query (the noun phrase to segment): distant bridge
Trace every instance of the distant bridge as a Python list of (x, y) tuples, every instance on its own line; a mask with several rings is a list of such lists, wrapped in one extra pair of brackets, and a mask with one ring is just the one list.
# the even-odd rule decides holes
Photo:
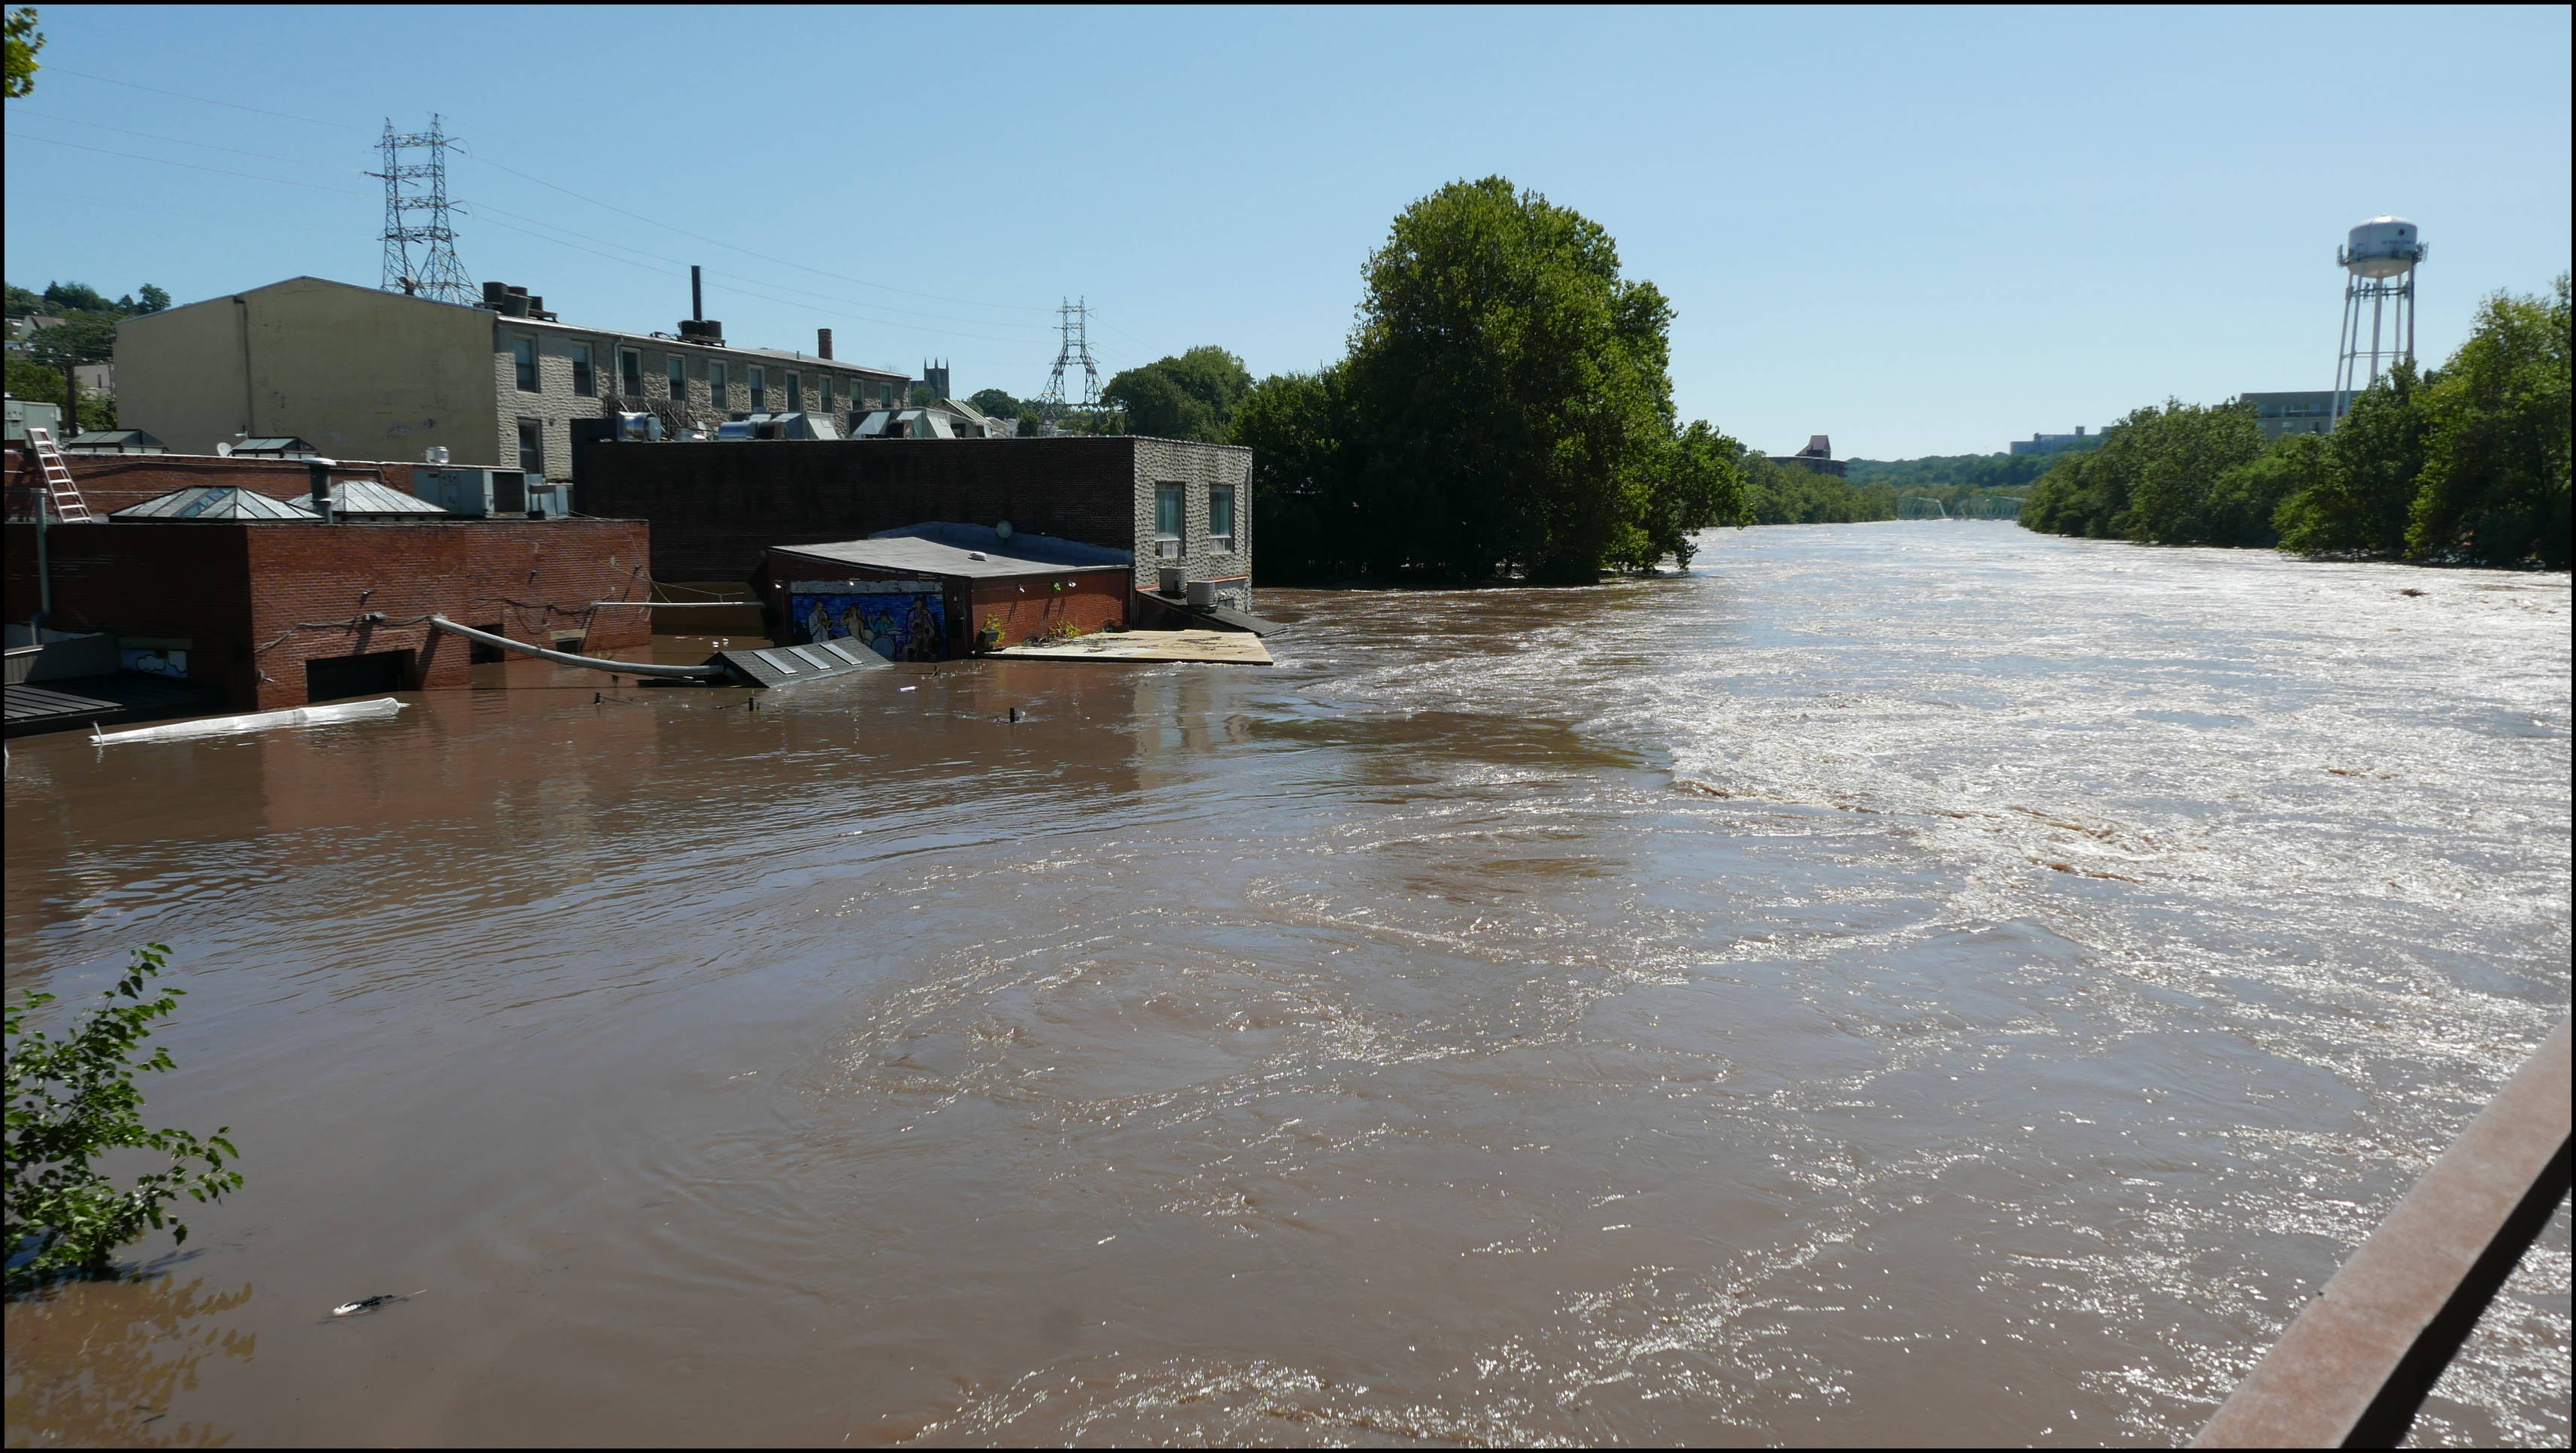
[(1899, 519), (1912, 520), (2016, 520), (2022, 503), (2021, 498), (2009, 496), (1990, 496), (1974, 497), (1961, 503), (1955, 511), (1947, 507), (1939, 500), (1930, 496), (1910, 495), (1899, 498)]

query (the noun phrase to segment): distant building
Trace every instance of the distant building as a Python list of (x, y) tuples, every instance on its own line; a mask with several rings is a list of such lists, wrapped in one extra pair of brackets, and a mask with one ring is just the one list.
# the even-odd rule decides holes
[(2260, 392), (2240, 394), (2236, 401), (2254, 406), (2257, 421), (2268, 443), (2291, 434), (2320, 434), (2332, 431), (2335, 394), (2330, 390), (2316, 391)]
[(1768, 456), (1771, 462), (1779, 465), (1803, 468), (1815, 474), (1843, 477), (1847, 476), (1847, 463), (1833, 459), (1829, 436), (1819, 434), (1812, 437), (1804, 448), (1789, 456)]
[(2009, 453), (2016, 455), (2042, 455), (2086, 447), (2099, 441), (2101, 435), (2089, 434), (2085, 426), (2076, 426), (2072, 434), (2056, 434), (2036, 433), (2028, 440), (2013, 440), (2009, 446)]
[(240, 436), (295, 435), (334, 457), (421, 459), (429, 447), (445, 447), (454, 465), (514, 468), (560, 480), (571, 475), (574, 430), (622, 412), (655, 413), (674, 436), (749, 413), (817, 413), (852, 425), (869, 410), (901, 406), (907, 379), (898, 371), (837, 362), (824, 329), (815, 355), (728, 346), (714, 320), (684, 319), (680, 337), (566, 325), (522, 289), (487, 283), (485, 304), (472, 308), (306, 276), (122, 321), (117, 332), (119, 422), (149, 431), (182, 453), (205, 454)]

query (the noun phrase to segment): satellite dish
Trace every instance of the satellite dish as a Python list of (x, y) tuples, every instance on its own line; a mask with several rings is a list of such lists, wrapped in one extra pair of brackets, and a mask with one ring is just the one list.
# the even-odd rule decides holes
[(1008, 540), (1013, 535), (1013, 528), (1009, 520), (1001, 520), (995, 527), (996, 536), (1003, 540)]

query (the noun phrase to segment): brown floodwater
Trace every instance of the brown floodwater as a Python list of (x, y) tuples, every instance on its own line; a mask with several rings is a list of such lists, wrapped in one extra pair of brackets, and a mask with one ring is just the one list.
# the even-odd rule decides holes
[[(100, 750), (76, 734), (14, 742), (7, 774), (7, 985), (82, 1000), (111, 982), (131, 945), (166, 941), (187, 1000), (163, 1034), (180, 1067), (148, 1083), (156, 1123), (233, 1128), (247, 1189), (137, 1250), (138, 1278), (66, 1287), (7, 1309), (7, 1438), (18, 1445), (1173, 1443), (2168, 1444), (2182, 1440), (2569, 1005), (2569, 578), (2427, 571), (2051, 539), (2002, 525), (1887, 524), (1716, 533), (1688, 575), (1568, 591), (1263, 593), (1277, 668), (957, 662), (772, 693), (639, 687), (517, 662), (380, 723)], [(2569, 1237), (2563, 1210), (2418, 1424), (2427, 1443), (2566, 1443)], [(417, 1293), (373, 1315), (333, 1319), (335, 1303)]]

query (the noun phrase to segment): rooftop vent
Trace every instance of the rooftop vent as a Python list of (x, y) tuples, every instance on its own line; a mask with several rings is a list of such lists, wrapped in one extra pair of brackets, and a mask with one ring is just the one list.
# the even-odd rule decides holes
[(721, 321), (711, 319), (686, 319), (679, 322), (679, 335), (681, 339), (718, 347), (725, 346)]

